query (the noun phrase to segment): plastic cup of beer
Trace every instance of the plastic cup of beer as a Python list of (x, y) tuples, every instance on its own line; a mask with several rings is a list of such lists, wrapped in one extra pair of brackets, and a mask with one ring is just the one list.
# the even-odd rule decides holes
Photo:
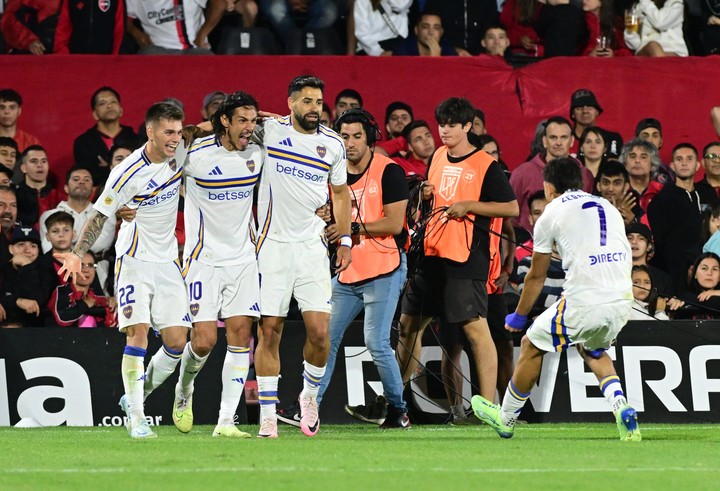
[(637, 12), (627, 10), (625, 13), (625, 27), (628, 32), (637, 33), (639, 32), (640, 18)]

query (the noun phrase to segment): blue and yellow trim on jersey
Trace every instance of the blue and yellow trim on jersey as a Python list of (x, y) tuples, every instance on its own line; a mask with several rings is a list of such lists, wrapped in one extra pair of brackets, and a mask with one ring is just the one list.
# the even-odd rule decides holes
[(123, 171), (116, 181), (112, 184), (111, 188), (115, 193), (119, 193), (120, 191), (134, 175), (147, 165), (151, 164), (149, 157), (147, 156), (145, 148), (143, 148), (140, 157)]
[(182, 166), (169, 180), (164, 183), (153, 190), (151, 194), (145, 195), (138, 195), (133, 198), (133, 203), (139, 204), (158, 195), (163, 191), (181, 180), (182, 176)]
[(272, 188), (268, 186), (269, 196), (269, 201), (268, 205), (267, 214), (263, 223), (262, 227), (256, 236), (255, 241), (256, 255), (258, 255), (269, 231), (270, 226), (272, 219), (273, 207)]
[(188, 155), (205, 148), (209, 148), (221, 146), (219, 140), (214, 134), (210, 136), (204, 137), (197, 140), (191, 145), (189, 150)]
[(337, 141), (341, 145), (344, 150), (345, 148), (344, 143), (342, 139), (338, 134), (338, 133), (321, 125), (318, 128), (318, 132), (322, 135), (330, 138)]
[(551, 328), (551, 334), (554, 348), (556, 352), (561, 352), (566, 350), (570, 344), (570, 340), (567, 334), (567, 327), (565, 324), (566, 299), (562, 298), (558, 304), (556, 312), (552, 319)]
[(181, 272), (184, 279), (187, 276), (190, 266), (193, 260), (197, 260), (203, 248), (204, 242), (204, 216), (201, 209), (199, 209), (199, 219), (200, 219), (198, 231), (198, 238), (195, 246), (191, 252), (189, 257), (185, 258), (185, 265)]
[(208, 179), (201, 179), (194, 176), (194, 179), (198, 187), (205, 189), (216, 189), (229, 188), (253, 186), (259, 181), (260, 173), (241, 178), (234, 178), (214, 180)]
[(133, 258), (137, 252), (139, 240), (139, 233), (137, 223), (134, 224), (133, 235), (130, 246), (125, 254)]
[(329, 172), (331, 165), (320, 159), (274, 147), (267, 147), (268, 156), (279, 160), (289, 162), (311, 168), (320, 171)]

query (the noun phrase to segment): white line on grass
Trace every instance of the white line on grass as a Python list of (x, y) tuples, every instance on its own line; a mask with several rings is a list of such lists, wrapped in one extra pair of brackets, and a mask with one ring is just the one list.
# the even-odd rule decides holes
[[(577, 468), (573, 469), (563, 468), (467, 468), (463, 469), (431, 468), (426, 469), (427, 471), (440, 474), (452, 473), (485, 474), (496, 474), (515, 473), (532, 474), (561, 473), (565, 474), (574, 473), (582, 474), (589, 473), (606, 473), (619, 471), (634, 473), (673, 472), (705, 472), (716, 473), (720, 472), (720, 467), (702, 467), (698, 468), (678, 467), (645, 467), (621, 469), (613, 467), (611, 468)], [(134, 468), (110, 468), (88, 469), (75, 468), (53, 469), (32, 468), (0, 469), (0, 475), (7, 474), (34, 474), (49, 473), (72, 474), (123, 474), (127, 473), (170, 474), (240, 473), (252, 472), (257, 473), (260, 469), (256, 467), (227, 467), (170, 469), (162, 468), (142, 469)], [(313, 468), (312, 472), (327, 473), (352, 473), (356, 472), (383, 473), (396, 473), (401, 470), (397, 468), (373, 468), (351, 469), (323, 468)], [(302, 467), (269, 467), (262, 469), (263, 472), (297, 473), (308, 469)]]

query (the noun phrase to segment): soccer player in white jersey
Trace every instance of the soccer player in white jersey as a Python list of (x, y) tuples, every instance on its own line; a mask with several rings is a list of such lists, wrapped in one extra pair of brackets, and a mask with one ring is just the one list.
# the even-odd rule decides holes
[(551, 259), (554, 243), (567, 271), (564, 293), (559, 300), (536, 318), (522, 340), (520, 357), (500, 407), (480, 396), (473, 396), (471, 403), (476, 416), (494, 428), (502, 438), (512, 438), (515, 423), (540, 373), (543, 355), (547, 352), (562, 352), (575, 345), (579, 353), (598, 379), (600, 388), (614, 412), (621, 441), (641, 441), (636, 412), (627, 402), (612, 360), (606, 352), (628, 320), (633, 301), (631, 276), (632, 258), (622, 216), (608, 200), (582, 192), (583, 181), (581, 172), (574, 159), (560, 158), (548, 163), (544, 169), (544, 190), (548, 203), (543, 214), (534, 226), (534, 248), (530, 270), (526, 276), (524, 289), (515, 312), (506, 317), (505, 329), (515, 332), (523, 330), (528, 322), (527, 316), (541, 291)]
[(226, 97), (212, 117), (213, 135), (197, 139), (190, 146), (184, 168), (186, 180), (184, 213), (186, 237), (183, 271), (188, 290), (193, 327), (190, 340), (183, 352), (173, 411), (173, 420), (180, 431), (189, 432), (193, 424), (192, 399), (194, 380), (217, 341), (217, 321), (224, 318), (227, 340), (227, 350), (222, 372), (222, 390), (219, 417), (213, 436), (249, 438), (250, 434), (238, 430), (232, 422), (248, 375), (252, 321), (260, 317), (259, 281), (254, 243), (251, 238), (255, 228), (252, 214), (253, 190), (262, 169), (263, 150), (259, 145), (249, 142), (257, 123), (257, 101), (247, 93), (237, 92)]
[[(128, 431), (132, 438), (156, 438), (144, 415), (144, 396), (160, 385), (175, 369), (185, 346), (190, 322), (187, 296), (177, 252), (177, 241), (175, 235), (182, 167), (175, 154), (181, 139), (183, 112), (167, 103), (155, 103), (146, 113), (146, 130), (148, 142), (112, 170), (104, 190), (94, 205), (94, 212), (82, 229), (79, 241), (71, 252), (54, 254), (63, 264), (58, 273), (66, 278), (81, 274), (81, 259), (97, 239), (107, 219), (124, 206), (137, 210), (134, 219), (122, 223), (116, 244), (117, 255), (115, 289), (118, 300), (118, 328), (128, 336), (120, 369), (126, 394), (121, 398), (121, 405), (128, 415)], [(163, 345), (152, 358), (145, 374), (144, 365), (150, 323), (160, 333)]]
[(261, 284), (261, 304), (262, 319), (255, 359), (261, 414), (261, 426), (258, 437), (277, 438), (277, 421), (276, 412), (278, 379), (280, 370), (279, 345), (291, 297), (295, 296), (301, 310), (307, 333), (304, 349), (304, 387), (299, 398), (301, 410), (301, 430), (308, 436), (316, 435), (319, 427), (318, 408), (316, 398), (329, 353), (329, 320), (331, 308), (331, 285), (327, 243), (324, 233), (325, 223), (314, 212), (328, 201), (328, 184), (331, 188), (334, 218), (341, 236), (336, 259), (338, 270), (345, 270), (350, 262), (350, 199), (347, 187), (346, 160), (344, 143), (337, 133), (319, 124), (323, 101), (324, 81), (312, 76), (298, 76), (290, 83), (288, 94), (289, 116), (274, 120), (268, 120), (255, 131), (265, 148), (265, 161), (259, 188), (257, 249)]

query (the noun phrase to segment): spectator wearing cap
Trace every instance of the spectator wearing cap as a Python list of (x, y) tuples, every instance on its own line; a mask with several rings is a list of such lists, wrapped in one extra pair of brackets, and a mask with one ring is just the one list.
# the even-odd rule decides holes
[(704, 146), (702, 154), (702, 164), (705, 174), (702, 180), (695, 184), (700, 197), (701, 204), (705, 207), (713, 208), (716, 204), (720, 203), (720, 141), (714, 141)]
[(18, 128), (18, 120), (22, 112), (23, 99), (19, 93), (12, 89), (0, 89), (0, 136), (12, 138), (16, 143), (18, 148), (18, 152), (23, 152), (28, 146), (41, 144), (38, 138)]
[(624, 145), (621, 153), (620, 160), (625, 166), (629, 176), (631, 188), (637, 193), (639, 206), (646, 212), (649, 204), (664, 186), (660, 183), (652, 179), (652, 172), (659, 164), (658, 150), (652, 143), (638, 138), (637, 137)]
[(688, 143), (680, 143), (673, 149), (671, 166), (676, 175), (676, 183), (668, 182), (650, 203), (647, 210), (649, 223), (655, 239), (656, 253), (652, 263), (671, 274), (676, 293), (682, 293), (686, 287), (688, 267), (701, 251), (701, 242), (702, 210), (699, 196), (694, 186), (695, 174), (699, 168), (698, 153), (694, 146)]
[(653, 237), (651, 230), (644, 224), (635, 221), (626, 227), (626, 235), (631, 247), (632, 260), (633, 266), (645, 265), (649, 270), (653, 285), (662, 296), (670, 297), (674, 295), (674, 289), (672, 279), (668, 273), (648, 263), (654, 255)]
[(0, 265), (6, 264), (10, 258), (10, 254), (8, 248), (9, 243), (13, 230), (19, 225), (17, 222), (17, 200), (15, 188), (11, 186), (0, 186)]
[(11, 257), (7, 263), (0, 265), (0, 324), (4, 327), (22, 327), (41, 326), (43, 317), (43, 306), (41, 296), (42, 289), (37, 264), (37, 260), (40, 250), (40, 238), (38, 233), (35, 229), (28, 227), (16, 227), (13, 231), (8, 247)]
[(363, 108), (363, 99), (361, 95), (357, 90), (350, 88), (345, 89), (341, 90), (335, 98), (335, 103), (333, 111), (333, 121), (335, 120), (346, 111), (353, 108)]
[(225, 92), (219, 91), (213, 91), (205, 96), (203, 99), (203, 107), (201, 111), (201, 114), (203, 121), (209, 121), (227, 95)]
[(659, 153), (663, 146), (662, 127), (660, 121), (655, 118), (644, 118), (637, 123), (635, 130), (635, 137), (651, 143), (657, 148), (658, 154), (658, 164), (653, 170), (653, 178), (664, 185), (669, 181), (675, 182), (675, 175), (671, 167), (662, 162), (659, 158)]
[(110, 171), (110, 150), (116, 143), (124, 141), (131, 143), (136, 142), (137, 136), (135, 132), (130, 126), (123, 125), (119, 122), (123, 114), (120, 94), (113, 87), (103, 86), (93, 92), (90, 102), (92, 116), (96, 123), (84, 133), (76, 138), (73, 145), (73, 153), (76, 164), (86, 167), (92, 174), (93, 180), (96, 185), (103, 185)]
[(47, 210), (55, 208), (60, 201), (60, 196), (53, 183), (48, 179), (50, 166), (48, 157), (45, 149), (39, 145), (28, 147), (21, 156), (21, 165), (20, 169), (24, 177), (17, 187), (18, 219), (23, 226), (36, 227), (41, 214)]
[[(575, 140), (574, 144), (571, 148), (571, 153), (577, 153), (581, 141), (581, 137), (585, 129), (592, 126), (597, 126), (597, 119), (603, 111), (594, 93), (587, 89), (578, 89), (571, 95), (570, 110), (570, 119), (574, 122), (573, 133)], [(604, 130), (605, 135), (606, 153), (609, 158), (616, 158), (619, 156), (623, 141), (621, 135), (615, 132)]]
[(414, 117), (412, 107), (406, 103), (401, 101), (393, 101), (386, 107), (385, 118), (386, 140), (376, 145), (376, 150), (389, 156), (394, 157), (398, 156), (403, 157), (407, 156), (408, 148), (407, 143), (402, 136), (402, 132), (406, 125), (413, 121)]

